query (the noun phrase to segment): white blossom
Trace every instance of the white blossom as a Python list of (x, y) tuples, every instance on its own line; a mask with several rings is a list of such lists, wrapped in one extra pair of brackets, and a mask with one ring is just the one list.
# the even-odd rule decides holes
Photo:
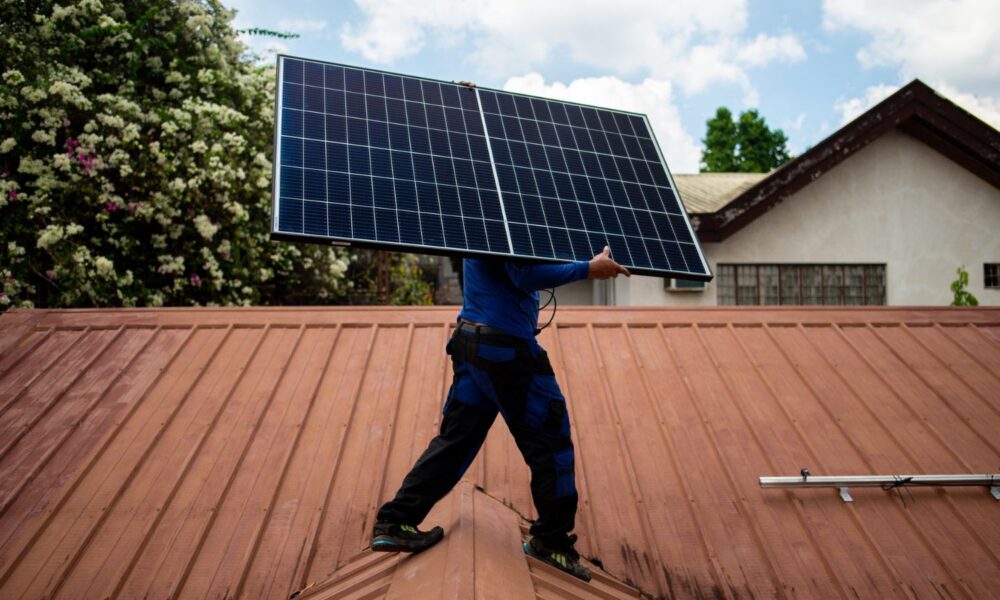
[(207, 240), (211, 239), (215, 235), (218, 230), (218, 226), (212, 223), (208, 216), (203, 214), (201, 214), (195, 217), (194, 222), (195, 227), (200, 235)]
[(106, 278), (111, 277), (114, 273), (114, 262), (102, 256), (98, 256), (94, 261), (95, 267), (98, 275)]
[(20, 71), (15, 69), (11, 69), (3, 73), (2, 78), (5, 83), (11, 86), (15, 86), (19, 85), (25, 81), (25, 77), (23, 75)]
[(31, 134), (32, 140), (40, 144), (51, 145), (55, 144), (55, 132), (50, 130), (37, 130)]

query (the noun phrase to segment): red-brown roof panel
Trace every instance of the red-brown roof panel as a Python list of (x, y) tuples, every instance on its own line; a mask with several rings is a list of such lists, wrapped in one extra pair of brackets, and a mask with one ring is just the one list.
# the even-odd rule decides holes
[(364, 554), (375, 511), (392, 494), (437, 428), (451, 370), (443, 348), (456, 316), (452, 308), (329, 308), (10, 311), (0, 319), (0, 598), (283, 597), (316, 581), (354, 591), (328, 597), (405, 596), (422, 580), (427, 598), (448, 590), (462, 597), (489, 597), (508, 578), (519, 578), (539, 596), (612, 597), (635, 587), (652, 596), (987, 597), (1000, 566), (999, 504), (983, 488), (851, 488), (854, 503), (844, 503), (834, 489), (760, 489), (761, 475), (830, 474), (998, 473), (1000, 451), (1000, 313), (997, 309), (823, 308), (760, 309), (565, 309), (542, 337), (568, 400), (577, 452), (579, 550), (612, 575), (585, 589), (521, 554), (518, 515), (532, 517), (528, 471), (500, 419), (465, 477), (484, 491), (464, 485), (435, 510), (456, 538), (422, 563)]

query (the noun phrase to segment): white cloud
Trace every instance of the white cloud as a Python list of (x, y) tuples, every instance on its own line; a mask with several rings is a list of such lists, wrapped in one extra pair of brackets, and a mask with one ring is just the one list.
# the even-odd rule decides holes
[(673, 101), (673, 88), (669, 81), (647, 79), (635, 85), (612, 76), (576, 79), (568, 84), (557, 82), (548, 84), (540, 74), (533, 73), (511, 78), (504, 85), (505, 90), (632, 111), (647, 114), (662, 149), (673, 172), (693, 173), (698, 171), (701, 147), (683, 127), (679, 111)]
[[(876, 3), (859, 0), (823, 0), (824, 26), (830, 30), (854, 28), (871, 34), (871, 41), (857, 52), (857, 59), (864, 68), (887, 67), (897, 69), (901, 84), (919, 77), (939, 93), (995, 127), (1000, 128), (1000, 36), (995, 32), (1000, 19), (1000, 3), (993, 0), (882, 0)], [(900, 87), (896, 85), (881, 84), (868, 88), (862, 97), (840, 100), (833, 106), (845, 122), (852, 119)]]
[(742, 64), (750, 66), (763, 66), (775, 60), (787, 63), (799, 62), (807, 57), (804, 49), (795, 36), (788, 34), (775, 37), (759, 34), (754, 40), (740, 48), (736, 56), (737, 60)]
[(1000, 36), (996, 32), (1000, 17), (1000, 3), (995, 0), (883, 0), (876, 2), (864, 0), (823, 0), (824, 26), (829, 29), (854, 28), (870, 33), (871, 41), (858, 51), (857, 58), (864, 67), (883, 67), (898, 68), (902, 82), (918, 77), (927, 82), (943, 81), (960, 89), (996, 97), (1000, 95)]
[(796, 117), (795, 121), (791, 124), (791, 129), (796, 132), (801, 131), (806, 119), (806, 113), (802, 112)]
[(963, 92), (945, 82), (939, 82), (932, 86), (937, 92), (994, 127), (1000, 130), (1000, 99), (995, 97), (981, 96)]
[[(1000, 129), (1000, 101), (996, 98), (963, 92), (945, 81), (927, 83), (939, 94), (996, 128)], [(858, 116), (899, 89), (898, 85), (880, 84), (867, 88), (863, 96), (847, 99), (839, 99), (834, 105), (833, 109), (841, 114), (841, 125), (845, 124)]]
[(278, 31), (289, 31), (299, 33), (309, 33), (323, 31), (327, 26), (326, 20), (308, 19), (280, 19), (277, 24)]
[(834, 111), (841, 114), (841, 125), (848, 123), (899, 89), (899, 86), (893, 85), (880, 84), (866, 88), (864, 96), (847, 99), (839, 99), (833, 104)]
[(557, 54), (564, 54), (577, 63), (598, 68), (620, 76), (641, 75), (674, 81), (686, 94), (696, 93), (717, 82), (737, 84), (743, 88), (747, 100), (756, 100), (745, 69), (761, 67), (775, 61), (792, 62), (805, 59), (805, 51), (794, 35), (742, 37), (747, 26), (748, 0), (616, 0), (612, 6), (605, 0), (482, 0), (475, 2), (459, 0), (355, 0), (363, 19), (344, 25), (340, 35), (344, 47), (378, 63), (390, 63), (418, 53), (427, 45), (459, 48), (473, 65), (502, 77), (533, 70)]
[(341, 42), (345, 48), (361, 53), (364, 57), (375, 62), (388, 63), (417, 53), (422, 50), (429, 34), (433, 37), (452, 33), (473, 26), (476, 21), (476, 6), (472, 3), (455, 0), (354, 0), (358, 7), (367, 19), (359, 25), (345, 23), (341, 32)]

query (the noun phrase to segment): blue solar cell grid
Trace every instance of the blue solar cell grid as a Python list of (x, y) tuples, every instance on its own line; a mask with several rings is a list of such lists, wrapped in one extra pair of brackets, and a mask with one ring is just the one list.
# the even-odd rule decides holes
[(703, 262), (648, 127), (643, 116), (488, 90), (479, 91), (515, 254), (547, 258), (585, 260), (607, 242), (618, 262), (630, 267), (663, 271), (705, 273)]
[(641, 115), (537, 98), (319, 62), (280, 57), (274, 232), (289, 235), (431, 250), (493, 254), (553, 260), (588, 260), (607, 243), (617, 261), (640, 272), (711, 277), (646, 120)]
[(283, 59), (280, 110), (278, 230), (285, 233), (447, 249), (510, 254), (509, 246), (475, 92), (462, 86), (302, 60)]

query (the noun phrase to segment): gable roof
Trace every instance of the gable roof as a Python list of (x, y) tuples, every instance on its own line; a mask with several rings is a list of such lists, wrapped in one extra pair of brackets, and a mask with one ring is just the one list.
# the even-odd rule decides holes
[[(817, 475), (996, 472), (1000, 429), (1000, 310), (913, 308), (570, 308), (542, 336), (568, 400), (578, 458), (580, 551), (612, 576), (654, 597), (990, 596), (1000, 560), (1000, 512), (987, 490), (974, 488), (854, 489), (848, 505), (831, 489), (762, 490), (757, 476), (797, 474), (806, 465)], [(350, 564), (366, 546), (376, 509), (395, 489), (436, 430), (451, 371), (443, 349), (456, 315), (453, 308), (347, 308), (15, 310), (0, 316), (0, 597), (283, 597)], [(500, 419), (465, 478), (522, 515), (532, 516), (527, 470)], [(443, 575), (438, 562), (420, 573), (468, 590), (479, 560), (523, 561), (509, 514), (477, 495), (474, 539), (505, 536), (502, 557), (481, 546)], [(379, 571), (399, 578), (402, 565), (378, 564), (368, 574), (373, 584)]]
[(685, 207), (689, 213), (711, 213), (724, 206), (748, 189), (768, 176), (766, 173), (699, 173), (697, 174), (674, 174), (674, 180)]
[(936, 92), (920, 80), (915, 79), (801, 155), (789, 161), (737, 196), (724, 206), (690, 216), (701, 242), (719, 242), (725, 239), (891, 129), (897, 128), (921, 140), (994, 186), (1000, 188), (1000, 132)]

